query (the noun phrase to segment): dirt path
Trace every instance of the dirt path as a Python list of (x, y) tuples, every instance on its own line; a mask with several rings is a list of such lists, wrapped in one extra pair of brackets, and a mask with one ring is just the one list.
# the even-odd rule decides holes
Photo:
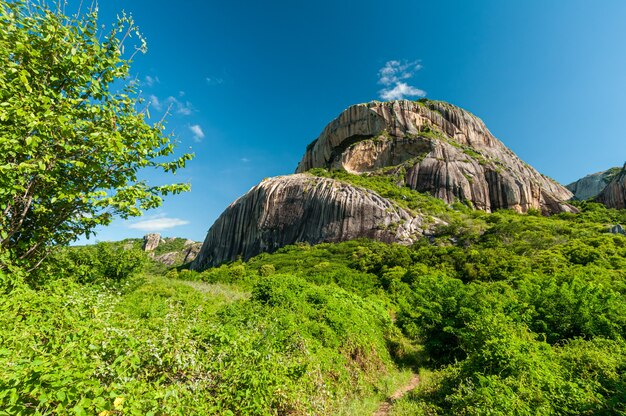
[(420, 381), (419, 375), (414, 374), (408, 383), (397, 390), (389, 397), (382, 403), (373, 415), (374, 416), (387, 416), (390, 411), (394, 401), (396, 401), (403, 397), (405, 394), (417, 387)]

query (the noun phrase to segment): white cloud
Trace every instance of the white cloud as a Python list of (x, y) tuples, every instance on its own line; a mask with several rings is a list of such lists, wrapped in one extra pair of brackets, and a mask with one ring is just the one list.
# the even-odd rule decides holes
[(194, 141), (199, 142), (205, 137), (205, 135), (201, 127), (197, 124), (189, 126), (189, 128), (192, 132)]
[(158, 77), (153, 77), (149, 75), (148, 75), (144, 77), (144, 82), (148, 87), (152, 87), (155, 84), (161, 83)]
[(219, 85), (223, 83), (225, 81), (221, 78), (207, 77), (205, 79), (208, 85)]
[(155, 110), (160, 111), (163, 109), (163, 105), (159, 99), (155, 95), (151, 95), (150, 94), (149, 99), (150, 104)]
[(172, 96), (170, 96), (166, 99), (166, 103), (178, 114), (185, 115), (191, 115), (194, 110), (193, 105), (188, 101), (183, 102)]
[(417, 61), (406, 62), (408, 61), (391, 60), (385, 63), (378, 73), (379, 78), (378, 83), (386, 86), (379, 91), (380, 97), (385, 100), (391, 100), (402, 99), (405, 97), (417, 96), (422, 97), (426, 95), (426, 92), (418, 88), (412, 86), (402, 81), (412, 78), (416, 72), (422, 68), (421, 64)]
[(250, 162), (250, 159), (249, 159), (245, 157), (244, 157), (240, 159), (241, 162), (246, 163)]
[(178, 114), (185, 115), (189, 115), (194, 111), (194, 107), (192, 105), (189, 101), (182, 102), (171, 96), (167, 99), (173, 106)]
[(409, 85), (403, 82), (397, 82), (393, 88), (385, 88), (380, 91), (380, 97), (385, 100), (397, 100), (402, 99), (405, 97), (412, 97), (416, 96), (423, 97), (426, 95), (426, 92), (418, 88)]
[[(195, 110), (191, 102), (187, 101), (181, 101), (173, 96), (169, 96), (164, 100), (160, 100), (156, 95), (150, 95), (149, 98), (150, 104), (154, 109), (158, 111), (162, 111), (166, 106), (173, 109), (173, 111), (179, 114), (187, 116), (192, 114)], [(179, 94), (179, 96), (183, 96)]]
[(379, 70), (379, 83), (388, 86), (399, 82), (402, 80), (410, 78), (414, 75), (414, 73), (422, 68), (421, 64), (417, 61), (408, 62), (404, 61), (393, 60), (386, 62), (385, 66)]
[(189, 221), (183, 220), (178, 218), (174, 218), (160, 217), (162, 218), (157, 218), (141, 221), (128, 225), (128, 228), (140, 230), (150, 232), (163, 230), (183, 225), (189, 224)]

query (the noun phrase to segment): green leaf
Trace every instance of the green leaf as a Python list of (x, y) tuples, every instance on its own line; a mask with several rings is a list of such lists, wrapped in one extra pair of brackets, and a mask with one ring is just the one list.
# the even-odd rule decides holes
[(25, 70), (21, 70), (20, 73), (19, 77), (22, 82), (23, 85), (27, 87), (30, 87), (28, 79), (28, 72)]

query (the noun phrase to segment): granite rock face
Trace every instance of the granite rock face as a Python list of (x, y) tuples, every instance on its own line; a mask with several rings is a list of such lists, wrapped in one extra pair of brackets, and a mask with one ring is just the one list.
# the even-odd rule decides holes
[(388, 102), (373, 102), (349, 107), (327, 126), (316, 140), (309, 145), (295, 172), (301, 173), (313, 168), (342, 168), (352, 173), (362, 173), (376, 171), (384, 167), (397, 166), (402, 169), (405, 184), (420, 192), (427, 192), (450, 203), (458, 200), (471, 202), (474, 207), (489, 212), (498, 209), (508, 208), (522, 213), (534, 208), (547, 215), (565, 211), (576, 212), (575, 208), (566, 203), (574, 194), (553, 180), (546, 177), (524, 162), (492, 135), (480, 119), (466, 111), (447, 103), (435, 101), (418, 102), (401, 100)]
[[(425, 225), (421, 217), (413, 215), (372, 191), (352, 186), (332, 179), (315, 177), (307, 174), (297, 174), (266, 179), (230, 205), (211, 227), (200, 251), (190, 267), (194, 270), (202, 270), (240, 257), (245, 260), (263, 252), (272, 252), (283, 246), (299, 242), (314, 244), (324, 242), (336, 242), (359, 238), (368, 238), (386, 242), (411, 243), (424, 234), (429, 227)], [(438, 221), (430, 221), (431, 226)]]
[(161, 235), (157, 233), (152, 233), (144, 235), (143, 251), (149, 252), (153, 251), (157, 248), (161, 241)]
[[(162, 246), (170, 243), (174, 243), (179, 239), (172, 237), (162, 238), (159, 233), (150, 233), (143, 236), (143, 242), (142, 249), (153, 259), (168, 266), (184, 264), (191, 262), (196, 257), (200, 250), (202, 243), (196, 242), (188, 239), (184, 240), (182, 249), (177, 249), (173, 251), (159, 252), (167, 249), (167, 247)], [(128, 249), (132, 248), (133, 243), (131, 242), (126, 245)], [(156, 249), (161, 246), (161, 251)]]
[(417, 191), (429, 193), (447, 202), (464, 201), (488, 212), (503, 208), (524, 212), (534, 208), (546, 214), (577, 210), (565, 202), (573, 196), (571, 192), (526, 164), (491, 134), (482, 121), (468, 112), (447, 103), (426, 100), (418, 102), (401, 100), (384, 103), (374, 102), (349, 107), (327, 126), (317, 140), (309, 145), (294, 175), (267, 179), (230, 205), (211, 227), (199, 253), (190, 267), (195, 270), (201, 270), (240, 258), (246, 260), (262, 252), (272, 252), (283, 246), (299, 242), (315, 243), (344, 241), (356, 238), (368, 238), (386, 242), (409, 244), (422, 236), (430, 234), (435, 226), (443, 222), (424, 213), (409, 212), (371, 191), (331, 179), (305, 174), (312, 168), (343, 169), (356, 174), (394, 175), (399, 186), (406, 185)]
[(574, 195), (574, 199), (579, 200), (585, 200), (594, 198), (600, 194), (608, 184), (618, 175), (621, 170), (620, 168), (613, 168), (600, 172), (588, 175), (566, 186)]
[(183, 264), (189, 263), (195, 259), (199, 253), (202, 246), (202, 243), (195, 242), (187, 239), (183, 253), (184, 253)]
[(622, 209), (626, 208), (626, 163), (623, 169), (608, 184), (597, 197), (596, 200), (610, 208), (618, 209)]
[(158, 255), (153, 255), (152, 257), (155, 261), (159, 262), (168, 266), (171, 266), (178, 262), (180, 254), (181, 253), (175, 252), (168, 252)]

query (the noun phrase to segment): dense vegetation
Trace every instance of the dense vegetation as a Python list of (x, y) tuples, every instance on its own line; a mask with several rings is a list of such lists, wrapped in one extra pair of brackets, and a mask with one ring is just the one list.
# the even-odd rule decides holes
[[(293, 275), (249, 276), (248, 284), (226, 283), (209, 284), (138, 274), (144, 261), (143, 253), (106, 243), (95, 246), (65, 250), (53, 258), (46, 273), (55, 275), (37, 288), (25, 286), (13, 290), (0, 304), (0, 414), (7, 414), (163, 414), (185, 414), (191, 409), (196, 414), (334, 414), (347, 409), (345, 399), (371, 396), (376, 392), (387, 393), (395, 378), (401, 380), (385, 341), (399, 336), (387, 312), (379, 303), (334, 287), (315, 285)], [(238, 276), (234, 271), (225, 281)]]
[[(180, 267), (162, 270), (132, 241), (67, 248), (62, 245), (112, 219), (113, 214), (130, 217), (160, 204), (162, 195), (187, 189), (183, 184), (152, 187), (136, 178), (140, 168), (155, 167), (171, 172), (183, 166), (189, 155), (163, 162), (174, 150), (160, 123), (148, 126), (133, 85), (118, 90), (115, 86), (127, 76), (129, 60), (122, 58), (120, 38), (135, 33), (132, 21), (124, 16), (101, 43), (95, 10), (83, 17), (67, 18), (40, 5), (0, 0), (0, 124), (0, 209), (4, 212), (0, 220), (0, 415), (54, 414), (97, 415), (248, 414), (269, 415), (367, 414), (415, 372), (421, 373), (421, 386), (393, 406), (394, 415), (626, 415), (626, 236), (607, 233), (611, 224), (626, 223), (626, 211), (609, 210), (598, 204), (579, 202), (580, 213), (543, 217), (534, 212), (522, 215), (507, 211), (485, 214), (461, 203), (450, 205), (398, 185), (402, 166), (390, 168), (370, 177), (318, 170), (311, 172), (372, 189), (409, 210), (430, 219), (434, 234), (410, 247), (363, 240), (334, 244), (296, 245), (198, 273)], [(171, 240), (156, 253), (181, 249), (185, 240)]]
[[(123, 242), (60, 250), (25, 284), (11, 290), (0, 305), (0, 406), (5, 414), (56, 413), (85, 414), (180, 414), (192, 411), (211, 414), (368, 414), (387, 393), (407, 379), (409, 368), (422, 374), (421, 386), (394, 406), (395, 414), (494, 414), (545, 415), (626, 414), (626, 236), (607, 233), (609, 225), (626, 222), (626, 212), (607, 209), (595, 203), (578, 203), (582, 213), (546, 217), (502, 211), (491, 214), (447, 207), (438, 200), (397, 187), (423, 208), (436, 205), (438, 214), (451, 222), (439, 227), (433, 241), (423, 240), (411, 247), (361, 240), (336, 244), (298, 245), (198, 273), (176, 268), (160, 276), (145, 274), (145, 254)], [(384, 192), (380, 178), (374, 178), (380, 192)]]

